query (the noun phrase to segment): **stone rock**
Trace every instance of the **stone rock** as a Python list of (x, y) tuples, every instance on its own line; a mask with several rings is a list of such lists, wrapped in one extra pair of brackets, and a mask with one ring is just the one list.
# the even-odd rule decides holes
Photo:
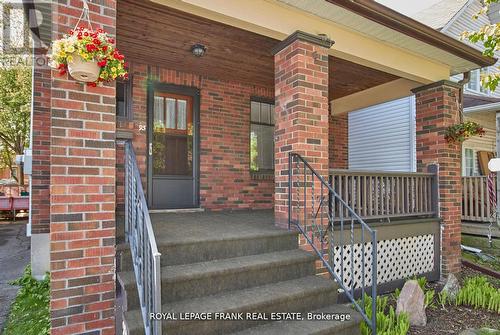
[(407, 313), (409, 317), (410, 325), (419, 326), (425, 326), (427, 322), (425, 311), (424, 300), (424, 293), (416, 280), (408, 280), (404, 285), (398, 298), (397, 301), (396, 313), (399, 314), (403, 312)]
[(454, 274), (449, 274), (446, 283), (443, 288), (441, 292), (447, 292), (447, 297), (453, 301), (454, 301), (460, 289), (460, 285), (458, 280)]

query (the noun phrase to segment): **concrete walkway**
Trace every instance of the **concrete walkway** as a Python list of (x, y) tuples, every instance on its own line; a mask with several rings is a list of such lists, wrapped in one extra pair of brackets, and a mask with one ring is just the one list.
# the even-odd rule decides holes
[(30, 241), (26, 234), (26, 223), (17, 223), (13, 224), (0, 224), (0, 334), (2, 332), (11, 304), (17, 293), (18, 289), (17, 287), (9, 285), (9, 282), (21, 276), (24, 269), (30, 260)]

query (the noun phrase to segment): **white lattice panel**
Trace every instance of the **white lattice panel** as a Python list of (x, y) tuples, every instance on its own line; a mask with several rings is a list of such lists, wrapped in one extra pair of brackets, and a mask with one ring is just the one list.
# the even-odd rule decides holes
[[(425, 235), (378, 241), (377, 260), (377, 280), (378, 284), (389, 282), (394, 280), (403, 279), (413, 276), (433, 271), (434, 267), (434, 234)], [(334, 270), (339, 276), (341, 273), (341, 259), (344, 258), (343, 267), (344, 284), (350, 288), (352, 279), (354, 277), (354, 288), (358, 288), (362, 286), (362, 269), (361, 256), (363, 252), (361, 244), (355, 244), (351, 253), (351, 246), (344, 246), (342, 256), (342, 250), (338, 245), (334, 249)], [(365, 286), (371, 285), (371, 255), (372, 243), (365, 243)], [(353, 271), (354, 276), (351, 273)]]

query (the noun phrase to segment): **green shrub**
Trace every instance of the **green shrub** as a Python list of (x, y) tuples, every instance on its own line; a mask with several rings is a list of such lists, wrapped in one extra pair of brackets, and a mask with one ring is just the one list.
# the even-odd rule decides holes
[(447, 291), (441, 291), (437, 296), (438, 303), (441, 305), (442, 309), (446, 310), (445, 304), (446, 306), (447, 304), (449, 299)]
[(475, 276), (466, 280), (463, 286), (458, 293), (455, 301), (456, 305), (467, 305), (476, 309), (481, 308), (500, 314), (500, 290), (492, 286), (484, 276)]
[[(388, 297), (386, 296), (381, 297), (377, 295), (377, 309), (376, 313), (377, 333), (379, 335), (406, 335), (410, 327), (408, 315), (405, 313), (396, 314), (393, 306), (388, 305)], [(372, 306), (372, 298), (365, 294), (365, 302), (364, 307), (369, 320), (372, 316), (371, 304)], [(361, 334), (364, 335), (371, 335), (372, 333), (371, 329), (367, 323), (363, 321), (360, 326)], [(361, 305), (361, 299), (357, 302)]]
[(424, 304), (425, 308), (429, 308), (427, 307), (434, 308), (435, 306), (434, 299), (435, 293), (434, 289), (426, 289), (424, 292)]
[(50, 333), (50, 314), (49, 310), (50, 298), (50, 281), (48, 273), (43, 281), (38, 281), (31, 276), (31, 267), (27, 266), (22, 277), (12, 282), (12, 285), (20, 286), (19, 291), (11, 307), (10, 313), (7, 321), (4, 334), (7, 335), (46, 335)]

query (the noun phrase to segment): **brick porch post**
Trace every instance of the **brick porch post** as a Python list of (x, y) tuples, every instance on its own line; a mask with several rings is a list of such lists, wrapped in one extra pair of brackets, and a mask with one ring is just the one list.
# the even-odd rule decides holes
[(284, 228), (287, 224), (288, 212), (288, 154), (292, 151), (303, 155), (320, 174), (326, 177), (328, 172), (328, 57), (327, 50), (334, 44), (331, 40), (318, 36), (298, 31), (280, 43), (273, 49), (275, 64), (275, 203), (274, 207), (276, 224)]
[[(50, 180), (50, 239), (51, 295), (51, 334), (115, 334), (114, 308), (115, 304), (115, 95), (114, 83), (102, 87), (92, 88), (77, 82), (69, 76), (59, 76), (57, 71), (52, 71), (51, 93)], [(54, 4), (53, 35), (56, 39), (73, 28), (82, 10), (82, 1), (60, 1)], [(94, 29), (101, 27), (114, 36), (116, 23), (116, 0), (108, 0), (90, 4), (90, 16)]]
[(348, 169), (348, 113), (333, 116), (330, 111), (329, 120), (329, 160), (330, 162), (329, 167), (333, 169)]
[(460, 271), (461, 244), (461, 215), (462, 197), (461, 174), (461, 145), (450, 144), (444, 139), (444, 134), (447, 127), (459, 122), (460, 116), (459, 93), (462, 87), (456, 83), (448, 81), (440, 81), (412, 90), (416, 97), (416, 135), (417, 171), (426, 171), (427, 165), (437, 163), (439, 167), (440, 214), (443, 226), (442, 237), (442, 267), (443, 273), (455, 273)]

